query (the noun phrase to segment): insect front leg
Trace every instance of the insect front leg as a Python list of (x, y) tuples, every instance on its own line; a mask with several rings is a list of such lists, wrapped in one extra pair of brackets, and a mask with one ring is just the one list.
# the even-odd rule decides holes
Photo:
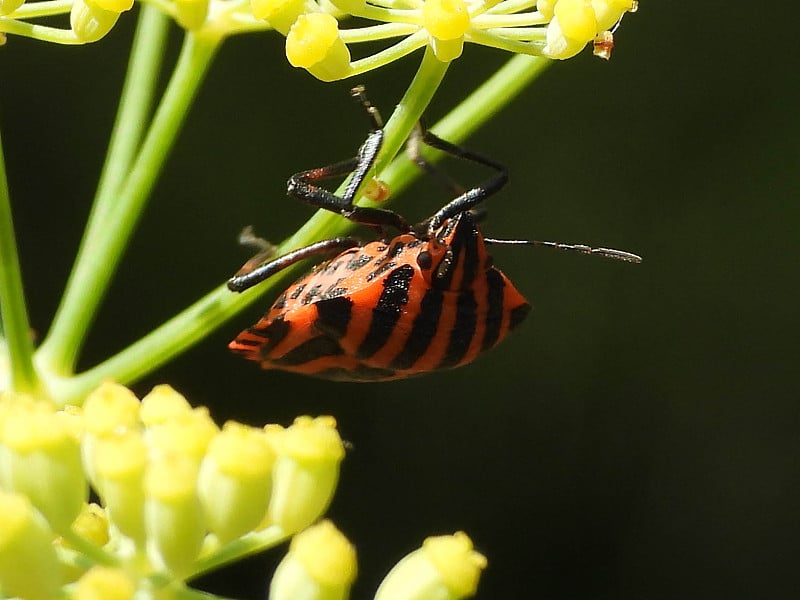
[[(431, 132), (420, 122), (409, 140), (407, 152), (416, 165), (439, 180), (457, 196), (424, 222), (429, 236), (441, 226), (443, 222), (459, 213), (474, 209), (481, 203), (501, 189), (507, 183), (508, 177), (507, 167), (493, 159), (442, 139)], [(466, 191), (443, 171), (423, 157), (420, 148), (420, 144), (425, 144), (457, 158), (479, 164), (495, 170), (496, 174), (485, 181), (479, 186)]]
[[(313, 206), (334, 212), (354, 222), (374, 228), (384, 235), (390, 227), (403, 232), (409, 231), (410, 227), (403, 217), (391, 210), (376, 208), (355, 206), (354, 201), (357, 192), (373, 165), (383, 142), (383, 129), (374, 129), (359, 149), (358, 155), (350, 159), (331, 165), (300, 172), (290, 177), (287, 184), (287, 194)], [(352, 173), (343, 194), (339, 196), (317, 185), (316, 182)]]
[(265, 280), (281, 271), (298, 262), (306, 259), (323, 255), (336, 255), (347, 249), (357, 246), (361, 243), (353, 238), (331, 238), (295, 250), (266, 263), (257, 266), (253, 266), (254, 258), (247, 262), (237, 274), (228, 280), (227, 287), (233, 292), (242, 292)]

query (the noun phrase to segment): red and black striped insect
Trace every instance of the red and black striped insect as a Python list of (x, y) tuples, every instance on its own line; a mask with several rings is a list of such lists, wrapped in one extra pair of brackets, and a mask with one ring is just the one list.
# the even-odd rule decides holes
[[(458, 187), (420, 156), (419, 142), (494, 170), (495, 174), (480, 186), (462, 192), (426, 220), (411, 226), (399, 214), (386, 209), (354, 206), (353, 201), (380, 149), (384, 134), (377, 111), (366, 101), (361, 88), (353, 91), (370, 114), (374, 127), (355, 158), (329, 166), (297, 173), (288, 180), (288, 194), (318, 208), (329, 210), (381, 232), (381, 239), (363, 245), (349, 236), (320, 241), (259, 265), (268, 249), (250, 260), (227, 284), (231, 290), (241, 292), (295, 263), (311, 257), (335, 255), (321, 263), (286, 289), (259, 322), (240, 333), (228, 348), (266, 369), (278, 369), (340, 381), (385, 381), (465, 365), (504, 339), (529, 314), (531, 307), (506, 275), (493, 265), (486, 244), (534, 244), (574, 250), (639, 263), (639, 256), (615, 250), (546, 242), (485, 238), (477, 226), (475, 208), (507, 183), (507, 171), (501, 163), (442, 140), (420, 127), (410, 141), (411, 154), (420, 167), (442, 178), (452, 189)], [(341, 197), (313, 184), (317, 181), (354, 173)], [(400, 231), (394, 238), (386, 235), (391, 228)]]

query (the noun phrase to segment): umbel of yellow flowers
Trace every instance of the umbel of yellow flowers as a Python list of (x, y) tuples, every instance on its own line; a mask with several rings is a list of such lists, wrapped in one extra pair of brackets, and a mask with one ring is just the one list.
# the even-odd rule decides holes
[[(320, 521), (334, 494), (345, 448), (332, 417), (298, 417), (291, 426), (267, 425), (263, 429), (232, 422), (217, 427), (206, 408), (194, 408), (170, 386), (158, 386), (140, 401), (129, 389), (107, 382), (87, 397), (82, 407), (68, 406), (59, 411), (48, 402), (10, 393), (0, 394), (0, 595), (36, 600), (56, 598), (123, 600), (139, 595), (163, 598), (179, 597), (188, 579), (220, 565), (291, 539), (288, 553), (275, 572), (270, 589), (270, 599), (338, 600), (347, 598), (357, 570), (355, 549), (330, 521)], [(388, 575), (375, 596), (380, 600), (453, 600), (473, 595), (486, 562), (463, 533), (428, 539), (421, 548), (403, 559)], [(88, 503), (91, 488), (101, 504)]]
[[(386, 65), (428, 45), (440, 61), (448, 62), (460, 57), (465, 43), (474, 43), (511, 52), (558, 59), (570, 58), (594, 41), (596, 55), (608, 58), (613, 42), (613, 33), (624, 14), (637, 10), (637, 0), (252, 0), (248, 3), (231, 0), (159, 0), (155, 5), (168, 13), (183, 27), (201, 36), (220, 38), (233, 34), (272, 29), (286, 37), (286, 54), (290, 63), (325, 81), (348, 78)], [(133, 0), (75, 0), (50, 8), (45, 15), (34, 9), (37, 3), (23, 4), (22, 0), (0, 0), (0, 37), (5, 33), (24, 35), (58, 43), (79, 44), (97, 41), (111, 30), (122, 12), (131, 9)], [(69, 10), (71, 29), (63, 30), (45, 25), (31, 26), (25, 22), (60, 10)], [(367, 42), (380, 49), (372, 53), (360, 52), (356, 46)], [(359, 17), (352, 23), (349, 17)]]

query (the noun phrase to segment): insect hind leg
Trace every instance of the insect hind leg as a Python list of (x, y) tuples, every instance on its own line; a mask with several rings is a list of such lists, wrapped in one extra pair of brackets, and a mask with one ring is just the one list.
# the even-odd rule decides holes
[(321, 255), (335, 255), (345, 250), (360, 245), (359, 241), (353, 238), (332, 238), (327, 240), (323, 240), (295, 250), (263, 264), (255, 266), (254, 261), (259, 255), (247, 262), (227, 283), (228, 289), (235, 292), (242, 292), (252, 287), (294, 264), (308, 258), (317, 257)]

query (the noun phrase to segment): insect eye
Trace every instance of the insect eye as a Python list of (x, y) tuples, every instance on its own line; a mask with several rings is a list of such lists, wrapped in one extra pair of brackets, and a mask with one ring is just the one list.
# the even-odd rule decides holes
[(429, 251), (423, 251), (418, 254), (417, 259), (417, 263), (420, 268), (424, 270), (429, 270), (432, 266), (432, 257)]

